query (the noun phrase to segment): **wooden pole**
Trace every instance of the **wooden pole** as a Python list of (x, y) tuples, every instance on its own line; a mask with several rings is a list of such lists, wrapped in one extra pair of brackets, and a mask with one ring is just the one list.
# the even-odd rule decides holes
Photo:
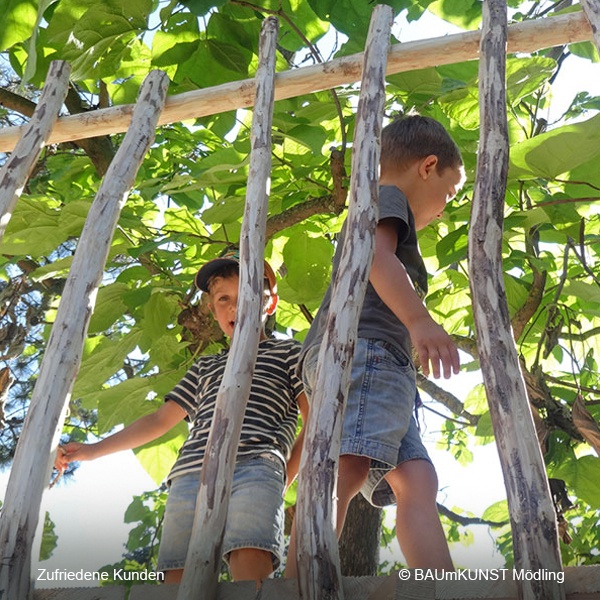
[[(478, 59), (480, 32), (472, 31), (442, 37), (393, 45), (388, 58), (387, 74), (391, 74)], [(169, 97), (159, 121), (159, 125), (211, 115), (252, 106), (255, 94), (254, 79), (246, 79), (205, 89), (196, 90)], [(509, 27), (508, 52), (532, 52), (545, 48), (592, 39), (592, 31), (583, 13), (579, 12), (514, 24)], [(359, 53), (330, 61), (323, 64), (286, 71), (278, 74), (275, 81), (275, 100), (281, 100), (360, 81), (363, 55)], [(119, 133), (126, 130), (131, 120), (132, 105), (122, 105), (83, 114), (61, 117), (57, 122), (47, 143), (58, 143), (90, 137)], [(8, 152), (13, 149), (21, 133), (21, 127), (11, 127), (0, 130), (0, 152)]]
[(245, 208), (240, 243), (240, 278), (235, 332), (217, 398), (201, 474), (194, 522), (182, 581), (179, 587), (177, 600), (189, 600), (196, 598), (203, 600), (216, 598), (218, 577), (220, 570), (224, 534), (240, 435), (250, 391), (262, 325), (264, 279), (264, 255), (272, 147), (271, 136), (278, 22), (273, 16), (263, 22), (259, 44), (259, 63), (256, 79), (256, 99), (251, 131), (251, 149)]
[(296, 515), (296, 525), (299, 591), (303, 600), (343, 600), (337, 538), (333, 525), (335, 488), (344, 409), (348, 390), (359, 317), (367, 287), (374, 246), (374, 239), (378, 216), (378, 190), (381, 131), (385, 98), (385, 75), (393, 13), (389, 6), (377, 5), (373, 12), (367, 40), (353, 147), (351, 181), (346, 231), (339, 268), (333, 285), (331, 303), (327, 318), (325, 335), (320, 346), (315, 389), (312, 399), (300, 469), (299, 492)]
[(11, 218), (14, 207), (41, 152), (51, 133), (53, 127), (68, 91), (70, 65), (63, 61), (52, 61), (49, 68), (44, 88), (31, 120), (23, 128), (23, 135), (17, 143), (13, 152), (0, 171), (0, 241), (3, 236), (6, 228)]
[(579, 0), (593, 33), (593, 39), (596, 47), (600, 54), (600, 0)]
[(565, 600), (564, 586), (555, 581), (539, 577), (547, 571), (556, 573), (562, 570), (556, 525), (556, 518), (548, 483), (512, 332), (503, 280), (502, 249), (503, 216), (508, 166), (508, 128), (506, 112), (506, 67), (505, 52), (507, 24), (506, 0), (487, 0), (483, 4), (483, 16), (479, 73), (480, 115), (480, 140), (469, 237), (469, 267), (474, 319), (477, 332), (477, 344), (482, 373), (507, 491), (516, 568), (525, 570), (537, 576), (518, 581), (519, 598), (523, 600)]
[(18, 444), (10, 475), (0, 527), (0, 597), (9, 600), (27, 600), (32, 598), (31, 563), (32, 543), (38, 521), (42, 495), (49, 478), (55, 450), (61, 433), (73, 383), (78, 371), (87, 330), (116, 224), (127, 194), (133, 183), (140, 164), (154, 139), (156, 123), (166, 97), (168, 79), (162, 71), (152, 71), (142, 85), (130, 128), (105, 177), (89, 212), (63, 293)]

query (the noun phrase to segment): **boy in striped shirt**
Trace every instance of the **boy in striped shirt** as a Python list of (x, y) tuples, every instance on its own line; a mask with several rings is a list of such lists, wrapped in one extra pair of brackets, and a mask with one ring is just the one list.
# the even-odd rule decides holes
[[(264, 580), (280, 565), (283, 548), (283, 497), (286, 487), (296, 476), (300, 458), (302, 434), (295, 440), (298, 410), (306, 423), (307, 404), (296, 369), (300, 346), (295, 340), (268, 338), (263, 329), (248, 403), (241, 432), (229, 506), (222, 554), (234, 580)], [(216, 355), (202, 355), (165, 399), (165, 403), (154, 413), (144, 416), (120, 431), (94, 444), (67, 443), (59, 449), (55, 467), (63, 471), (69, 462), (91, 460), (122, 450), (136, 448), (158, 438), (185, 418), (191, 423), (190, 433), (168, 478), (170, 489), (166, 507), (157, 568), (165, 573), (165, 583), (178, 583), (182, 576), (193, 523), (199, 480), (216, 401), (228, 354), (227, 349)], [(224, 334), (231, 338), (234, 334), (239, 281), (239, 258), (236, 252), (205, 263), (196, 276), (195, 285), (208, 295), (210, 309)], [(264, 319), (275, 311), (278, 299), (275, 274), (265, 261), (265, 286)]]

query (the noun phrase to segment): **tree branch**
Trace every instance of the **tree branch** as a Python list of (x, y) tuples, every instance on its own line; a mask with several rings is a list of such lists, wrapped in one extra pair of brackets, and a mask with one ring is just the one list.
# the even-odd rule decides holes
[(452, 521), (464, 526), (475, 525), (485, 525), (490, 527), (499, 528), (509, 524), (509, 521), (498, 522), (486, 520), (476, 517), (468, 517), (460, 515), (449, 509), (438, 502), (437, 507), (439, 513)]

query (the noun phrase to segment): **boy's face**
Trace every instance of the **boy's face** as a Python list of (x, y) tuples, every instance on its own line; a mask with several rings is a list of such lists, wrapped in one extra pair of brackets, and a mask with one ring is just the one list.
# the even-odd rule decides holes
[[(215, 276), (210, 281), (209, 304), (214, 317), (225, 335), (232, 338), (234, 329), (237, 309), (238, 294), (239, 286), (239, 275), (232, 274), (226, 277)], [(274, 312), (277, 304), (278, 296), (265, 292), (265, 303), (263, 311), (263, 319)]]
[(415, 218), (415, 226), (417, 230), (422, 229), (441, 216), (445, 208), (447, 203), (453, 199), (461, 188), (464, 182), (465, 176), (463, 167), (449, 167), (439, 172), (435, 163), (428, 168), (423, 165), (421, 167), (425, 175), (422, 182), (421, 190), (424, 196), (422, 201), (418, 203), (418, 210), (414, 212)]
[(226, 278), (215, 276), (210, 283), (210, 305), (213, 315), (217, 321), (221, 329), (226, 336), (232, 337), (235, 324), (237, 305), (239, 282), (239, 275), (233, 275)]

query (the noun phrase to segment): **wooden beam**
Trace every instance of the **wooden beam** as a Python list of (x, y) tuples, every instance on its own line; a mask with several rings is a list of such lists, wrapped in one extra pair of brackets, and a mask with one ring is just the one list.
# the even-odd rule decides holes
[(70, 70), (70, 65), (63, 61), (52, 61), (49, 68), (45, 85), (38, 104), (31, 119), (27, 125), (12, 154), (0, 171), (0, 241), (3, 236), (17, 201), (40, 154), (52, 130), (68, 91)]
[[(441, 37), (392, 45), (388, 59), (387, 75), (391, 74), (478, 59), (480, 34), (477, 30)], [(253, 106), (255, 92), (253, 79), (246, 79), (205, 89), (196, 90), (169, 97), (158, 124), (162, 125)], [(507, 52), (512, 53), (529, 53), (545, 48), (592, 39), (592, 31), (588, 21), (582, 11), (563, 15), (518, 23), (509, 27)], [(322, 64), (281, 72), (275, 78), (275, 100), (280, 100), (357, 82), (361, 78), (363, 53), (358, 53)], [(131, 120), (133, 105), (123, 105), (72, 116), (60, 117), (47, 143), (58, 143), (91, 137), (125, 132)], [(0, 152), (10, 152), (16, 145), (24, 126), (0, 129)]]

